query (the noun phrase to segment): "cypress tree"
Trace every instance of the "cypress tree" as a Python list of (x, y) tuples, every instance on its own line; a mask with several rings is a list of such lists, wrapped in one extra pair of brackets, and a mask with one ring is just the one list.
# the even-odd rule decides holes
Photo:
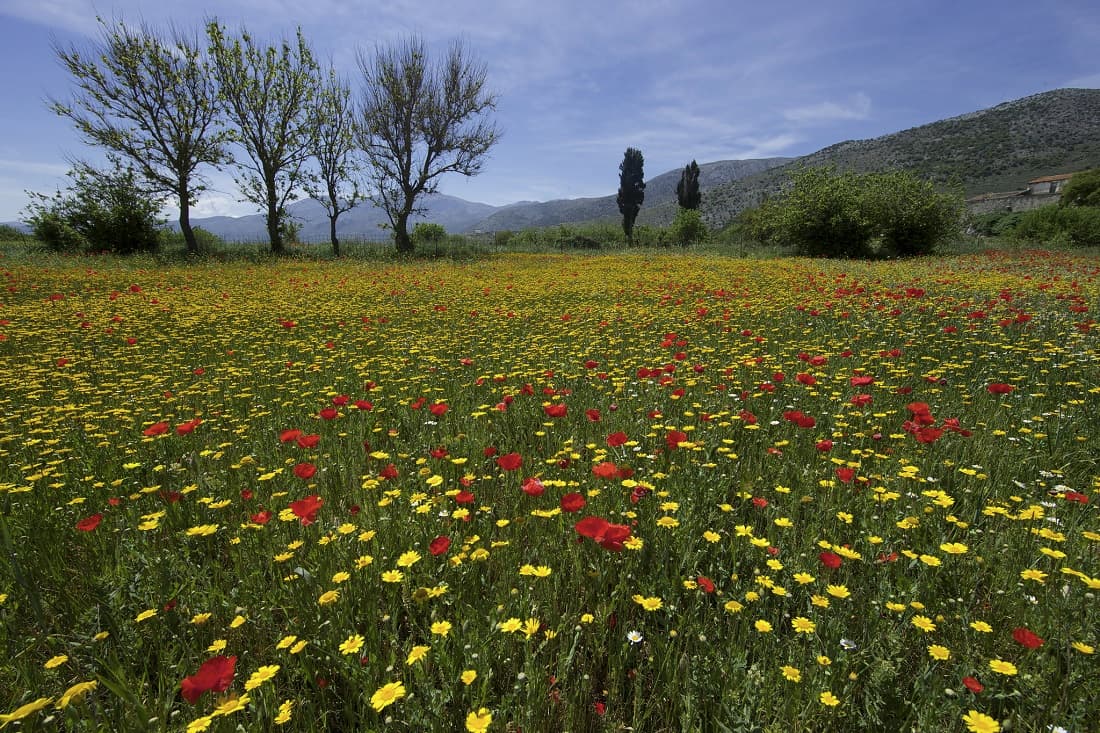
[(699, 188), (699, 167), (694, 159), (689, 165), (685, 166), (676, 190), (679, 206), (683, 209), (698, 210), (701, 202), (701, 194)]
[(620, 173), (620, 186), (618, 191), (617, 200), (618, 207), (623, 217), (622, 225), (629, 244), (633, 244), (632, 234), (635, 220), (643, 202), (645, 185), (643, 169), (644, 159), (641, 151), (633, 148), (627, 148), (622, 162), (619, 167)]

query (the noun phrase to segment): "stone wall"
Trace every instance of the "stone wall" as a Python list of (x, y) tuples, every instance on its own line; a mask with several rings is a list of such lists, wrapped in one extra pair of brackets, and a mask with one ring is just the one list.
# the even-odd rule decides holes
[(1002, 194), (989, 194), (979, 197), (975, 197), (967, 200), (968, 211), (973, 214), (982, 214), (1007, 211), (1014, 212), (1031, 210), (1043, 206), (1058, 203), (1061, 194), (1031, 194), (1026, 192)]

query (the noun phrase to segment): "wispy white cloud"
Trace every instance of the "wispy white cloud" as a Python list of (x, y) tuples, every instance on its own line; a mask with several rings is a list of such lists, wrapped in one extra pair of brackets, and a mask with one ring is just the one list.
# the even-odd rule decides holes
[(816, 124), (847, 120), (863, 120), (869, 117), (872, 105), (870, 97), (861, 92), (854, 95), (846, 102), (826, 101), (815, 104), (791, 108), (784, 111), (782, 116), (789, 121), (804, 124)]
[(39, 176), (63, 176), (71, 169), (70, 165), (53, 162), (30, 161), (6, 159), (0, 159), (0, 176), (34, 175)]

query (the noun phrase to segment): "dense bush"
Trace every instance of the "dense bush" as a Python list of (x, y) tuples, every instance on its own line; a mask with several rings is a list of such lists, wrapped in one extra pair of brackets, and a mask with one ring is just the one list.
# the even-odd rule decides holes
[(864, 206), (871, 224), (880, 240), (881, 252), (893, 256), (911, 256), (931, 253), (937, 244), (957, 236), (965, 209), (962, 196), (937, 192), (931, 182), (902, 171), (891, 171), (886, 173), (868, 174), (861, 177)]
[(421, 222), (416, 224), (411, 234), (411, 240), (414, 247), (422, 245), (441, 242), (447, 237), (447, 232), (443, 226), (435, 223)]
[[(213, 233), (200, 227), (193, 227), (193, 231), (196, 241), (198, 251), (202, 253), (216, 252), (225, 248), (226, 243), (224, 239)], [(161, 246), (166, 249), (186, 250), (186, 242), (181, 232), (176, 229), (165, 228), (161, 230), (160, 237)]]
[(27, 240), (27, 235), (17, 228), (10, 225), (4, 224), (0, 226), (0, 242), (21, 242)]
[(699, 211), (695, 209), (680, 208), (677, 213), (669, 229), (669, 236), (672, 243), (682, 246), (687, 246), (705, 241), (708, 236), (708, 231), (706, 226), (703, 222)]
[(825, 256), (847, 258), (867, 257), (871, 252), (870, 245), (874, 230), (865, 213), (858, 175), (850, 172), (838, 173), (826, 168), (805, 168), (793, 174), (791, 187), (785, 194), (763, 203), (753, 220), (754, 234), (762, 242), (793, 247), (798, 254), (806, 256)]
[(1065, 207), (1072, 206), (1079, 206), (1100, 207), (1100, 168), (1075, 173), (1062, 190), (1059, 204)]
[(51, 197), (35, 193), (26, 213), (35, 238), (51, 249), (61, 252), (102, 251), (123, 254), (155, 251), (161, 240), (159, 213), (164, 200), (150, 196), (138, 186), (133, 170), (98, 171), (82, 165), (68, 174), (72, 181), (68, 188)]
[(746, 223), (755, 238), (764, 243), (793, 247), (799, 255), (856, 258), (873, 256), (910, 256), (930, 253), (936, 245), (958, 234), (964, 208), (961, 195), (936, 192), (932, 184), (904, 171), (861, 174), (834, 171), (828, 168), (808, 168), (793, 174), (791, 187), (782, 195), (766, 202), (746, 218)]
[(1014, 232), (1016, 237), (1025, 241), (1049, 244), (1063, 243), (1071, 246), (1082, 247), (1100, 246), (1100, 207), (1082, 206), (1063, 207), (1058, 205), (1048, 205), (1023, 213)]

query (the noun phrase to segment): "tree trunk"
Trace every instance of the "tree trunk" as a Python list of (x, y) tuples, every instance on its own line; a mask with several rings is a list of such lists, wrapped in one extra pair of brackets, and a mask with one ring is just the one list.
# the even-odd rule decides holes
[(279, 224), (281, 220), (275, 195), (274, 180), (268, 183), (268, 197), (267, 226), (271, 249), (272, 253), (276, 255), (283, 255), (285, 251)]
[(394, 229), (394, 234), (397, 253), (406, 254), (413, 252), (414, 246), (408, 233), (407, 228), (409, 212), (401, 212), (398, 216)]
[(189, 191), (186, 182), (181, 182), (179, 193), (180, 210), (179, 219), (179, 223), (180, 229), (185, 241), (187, 255), (195, 255), (199, 254), (199, 249), (189, 218)]
[(330, 217), (330, 238), (332, 245), (332, 252), (335, 257), (340, 257), (340, 247), (337, 235), (337, 219), (339, 215), (339, 212), (334, 212)]

